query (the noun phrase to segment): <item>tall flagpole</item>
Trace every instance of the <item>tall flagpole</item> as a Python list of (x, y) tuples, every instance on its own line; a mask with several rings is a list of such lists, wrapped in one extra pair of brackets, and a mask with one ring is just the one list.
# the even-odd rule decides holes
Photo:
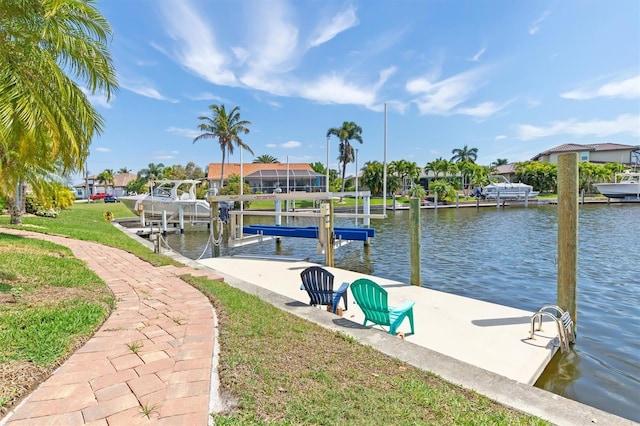
[[(243, 168), (243, 149), (241, 145), (240, 148), (240, 186), (239, 193), (241, 197), (240, 206), (240, 238), (244, 237), (243, 236), (243, 206), (244, 202), (242, 199), (244, 183)], [(235, 236), (235, 230), (234, 232), (233, 230), (234, 234)]]
[(385, 101), (384, 106), (384, 149), (383, 172), (383, 216), (387, 217), (386, 216), (386, 206), (387, 184), (387, 105)]
[(326, 149), (326, 183), (325, 181), (326, 189), (327, 194), (329, 191), (329, 144), (330, 138), (331, 137), (327, 136)]

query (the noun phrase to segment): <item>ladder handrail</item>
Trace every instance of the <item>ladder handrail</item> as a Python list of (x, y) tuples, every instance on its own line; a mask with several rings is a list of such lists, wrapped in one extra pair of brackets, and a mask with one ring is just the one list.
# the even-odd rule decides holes
[[(535, 339), (536, 321), (539, 321), (537, 331), (542, 330), (543, 317), (551, 318), (556, 324), (558, 332), (559, 345), (562, 353), (569, 350), (569, 344), (575, 342), (574, 324), (569, 312), (566, 312), (556, 305), (544, 305), (536, 314), (535, 312), (531, 318), (531, 324), (530, 339)], [(555, 312), (550, 312), (547, 310), (554, 310)]]

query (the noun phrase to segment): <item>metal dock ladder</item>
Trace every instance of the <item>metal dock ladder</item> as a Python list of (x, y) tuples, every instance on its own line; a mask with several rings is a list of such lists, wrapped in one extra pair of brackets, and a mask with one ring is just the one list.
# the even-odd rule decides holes
[[(569, 312), (565, 312), (559, 307), (555, 305), (544, 305), (540, 310), (531, 317), (531, 326), (530, 339), (535, 339), (535, 331), (541, 331), (542, 327), (543, 317), (547, 317), (553, 319), (557, 327), (558, 333), (559, 344), (562, 354), (569, 350), (569, 344), (575, 343), (574, 324)], [(538, 319), (538, 328), (534, 327)], [(549, 312), (550, 309), (556, 312)]]

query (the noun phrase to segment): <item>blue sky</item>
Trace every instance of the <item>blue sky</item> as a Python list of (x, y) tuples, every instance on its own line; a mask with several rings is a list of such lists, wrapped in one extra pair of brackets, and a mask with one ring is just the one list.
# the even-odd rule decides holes
[[(251, 132), (242, 138), (257, 155), (270, 154), (284, 162), (326, 162), (326, 131), (351, 120), (363, 127), (363, 145), (357, 144), (359, 166), (370, 160), (384, 160), (384, 108), (387, 104), (387, 161), (406, 159), (422, 166), (438, 157), (450, 158), (452, 148), (478, 147), (478, 164), (488, 164), (500, 157), (519, 162), (558, 144), (611, 142), (640, 145), (640, 4), (637, 0), (491, 1), (399, 0), (393, 1), (267, 0), (103, 0), (97, 5), (113, 28), (112, 52), (121, 88), (107, 105), (99, 96), (91, 100), (107, 122), (104, 133), (93, 141), (87, 166), (91, 174), (126, 167), (136, 172), (150, 163), (185, 164), (191, 160), (204, 169), (208, 163), (222, 161), (218, 141), (208, 140), (193, 143), (201, 115), (207, 115), (209, 104), (239, 105), (242, 118), (251, 121)], [(338, 168), (336, 138), (330, 141), (330, 168)], [(243, 160), (250, 163), (254, 158), (245, 150)], [(238, 150), (230, 161), (240, 160)]]

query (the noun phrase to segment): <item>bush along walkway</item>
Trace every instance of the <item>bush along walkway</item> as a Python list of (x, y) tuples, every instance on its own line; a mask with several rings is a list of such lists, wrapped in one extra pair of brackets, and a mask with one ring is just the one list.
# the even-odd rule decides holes
[[(3, 232), (47, 240), (70, 248), (76, 257), (84, 261), (105, 281), (116, 297), (116, 308), (94, 336), (0, 422), (4, 426), (24, 425), (141, 424), (147, 423), (205, 425), (209, 423), (210, 407), (217, 403), (215, 394), (212, 390), (212, 373), (216, 367), (214, 363), (215, 314), (209, 300), (198, 291), (180, 279), (180, 275), (191, 273), (199, 275), (193, 268), (155, 267), (124, 251), (94, 243), (3, 228)], [(206, 276), (212, 280), (220, 277)]]

